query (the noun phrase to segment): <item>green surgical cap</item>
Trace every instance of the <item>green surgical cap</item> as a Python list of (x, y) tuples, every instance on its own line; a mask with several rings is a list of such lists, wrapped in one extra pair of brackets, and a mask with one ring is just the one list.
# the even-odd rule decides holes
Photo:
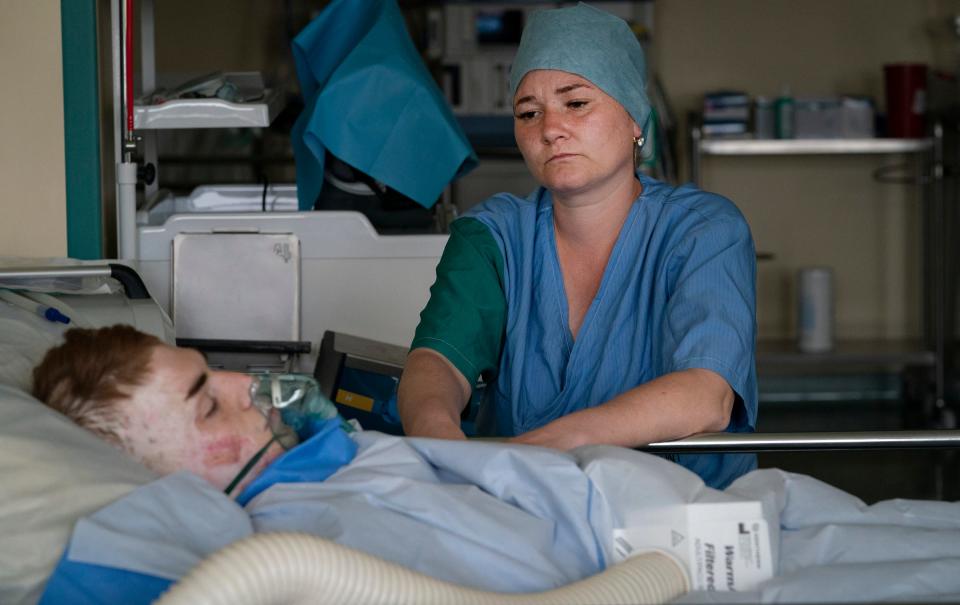
[(513, 96), (524, 76), (530, 71), (542, 69), (559, 70), (575, 74), (587, 79), (621, 104), (641, 128), (646, 131), (651, 110), (646, 91), (646, 64), (643, 51), (635, 35), (624, 20), (583, 3), (573, 7), (538, 11), (533, 13), (524, 28), (518, 51), (512, 64), (509, 85)]

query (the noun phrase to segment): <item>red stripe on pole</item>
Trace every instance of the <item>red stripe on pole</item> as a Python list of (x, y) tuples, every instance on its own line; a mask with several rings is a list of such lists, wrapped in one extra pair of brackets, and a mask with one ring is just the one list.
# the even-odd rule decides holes
[(133, 40), (134, 36), (133, 24), (134, 20), (133, 5), (133, 0), (126, 0), (127, 16), (125, 39), (127, 60), (125, 66), (127, 85), (125, 93), (126, 97), (127, 115), (127, 138), (131, 140), (134, 129), (134, 105), (133, 101), (134, 97), (133, 68), (134, 58), (133, 54), (134, 42)]

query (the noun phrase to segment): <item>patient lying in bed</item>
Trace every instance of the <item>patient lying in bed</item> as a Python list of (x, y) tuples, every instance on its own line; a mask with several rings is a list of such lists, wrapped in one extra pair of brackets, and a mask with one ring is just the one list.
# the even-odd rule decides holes
[(333, 420), (288, 453), (271, 443), (234, 500), (222, 492), (252, 456), (273, 439), (265, 417), (249, 404), (249, 376), (211, 371), (197, 352), (167, 346), (124, 327), (99, 331), (71, 333), (63, 347), (51, 351), (35, 373), (35, 393), (40, 398), (164, 476), (76, 523), (70, 543), (47, 587), (43, 602), (70, 602), (92, 595), (110, 602), (148, 602), (212, 552), (258, 531), (305, 531), (379, 556), (436, 577), (478, 588), (508, 592), (541, 591), (592, 575), (613, 562), (612, 531), (641, 525), (650, 512), (690, 502), (761, 500), (772, 529), (780, 575), (747, 594), (690, 593), (689, 602), (823, 601), (960, 597), (960, 504), (895, 501), (868, 507), (853, 497), (810, 478), (772, 470), (754, 471), (721, 492), (707, 488), (695, 475), (661, 458), (619, 448), (593, 446), (566, 453), (525, 446), (399, 438), (366, 431), (349, 436)]
[(33, 372), (33, 394), (39, 400), (118, 447), (160, 475), (189, 470), (223, 490), (261, 448), (272, 442), (237, 491), (284, 451), (273, 438), (270, 423), (252, 403), (250, 393), (251, 376), (239, 373), (210, 370), (203, 356), (195, 350), (167, 345), (155, 337), (123, 325), (98, 329), (75, 329), (67, 332), (63, 344), (50, 350)]
[[(276, 425), (251, 404), (249, 375), (210, 370), (198, 352), (170, 346), (123, 325), (97, 330), (70, 330), (61, 346), (52, 349), (34, 371), (34, 396), (165, 477), (78, 523), (67, 552), (44, 593), (47, 602), (69, 601), (79, 594), (109, 590), (112, 600), (149, 602), (170, 581), (178, 578), (208, 554), (255, 531), (300, 530), (323, 536), (441, 578), (476, 587), (505, 591), (545, 590), (601, 571), (607, 563), (601, 541), (589, 522), (594, 514), (590, 483), (572, 457), (534, 448), (505, 449), (488, 443), (450, 450), (448, 444), (431, 440), (408, 441), (375, 433), (347, 436), (335, 419), (288, 453), (274, 439)], [(222, 492), (265, 445), (266, 452), (238, 484), (236, 503)], [(513, 451), (532, 452), (518, 469)]]

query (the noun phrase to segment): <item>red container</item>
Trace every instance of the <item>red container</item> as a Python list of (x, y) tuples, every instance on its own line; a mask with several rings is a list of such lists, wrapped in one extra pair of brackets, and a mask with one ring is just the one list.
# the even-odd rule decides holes
[(926, 64), (910, 63), (884, 65), (884, 76), (887, 111), (887, 133), (890, 138), (920, 138), (925, 136), (926, 95), (927, 87), (927, 68)]

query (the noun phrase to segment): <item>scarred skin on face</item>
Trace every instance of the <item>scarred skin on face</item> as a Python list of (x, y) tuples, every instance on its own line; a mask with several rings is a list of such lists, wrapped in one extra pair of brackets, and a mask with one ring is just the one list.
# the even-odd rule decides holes
[(213, 442), (205, 445), (203, 463), (208, 466), (216, 466), (235, 463), (239, 461), (243, 445), (243, 441), (241, 438), (229, 436), (214, 440)]
[[(183, 470), (191, 471), (223, 490), (248, 461), (274, 437), (266, 419), (251, 403), (249, 395), (251, 377), (244, 374), (210, 370), (202, 356), (194, 350), (165, 346), (154, 347), (148, 378), (145, 383), (131, 390), (129, 399), (118, 403), (123, 417), (120, 437), (125, 450), (157, 473), (166, 474)], [(233, 493), (237, 493), (264, 468), (283, 452), (283, 448), (275, 442)]]

